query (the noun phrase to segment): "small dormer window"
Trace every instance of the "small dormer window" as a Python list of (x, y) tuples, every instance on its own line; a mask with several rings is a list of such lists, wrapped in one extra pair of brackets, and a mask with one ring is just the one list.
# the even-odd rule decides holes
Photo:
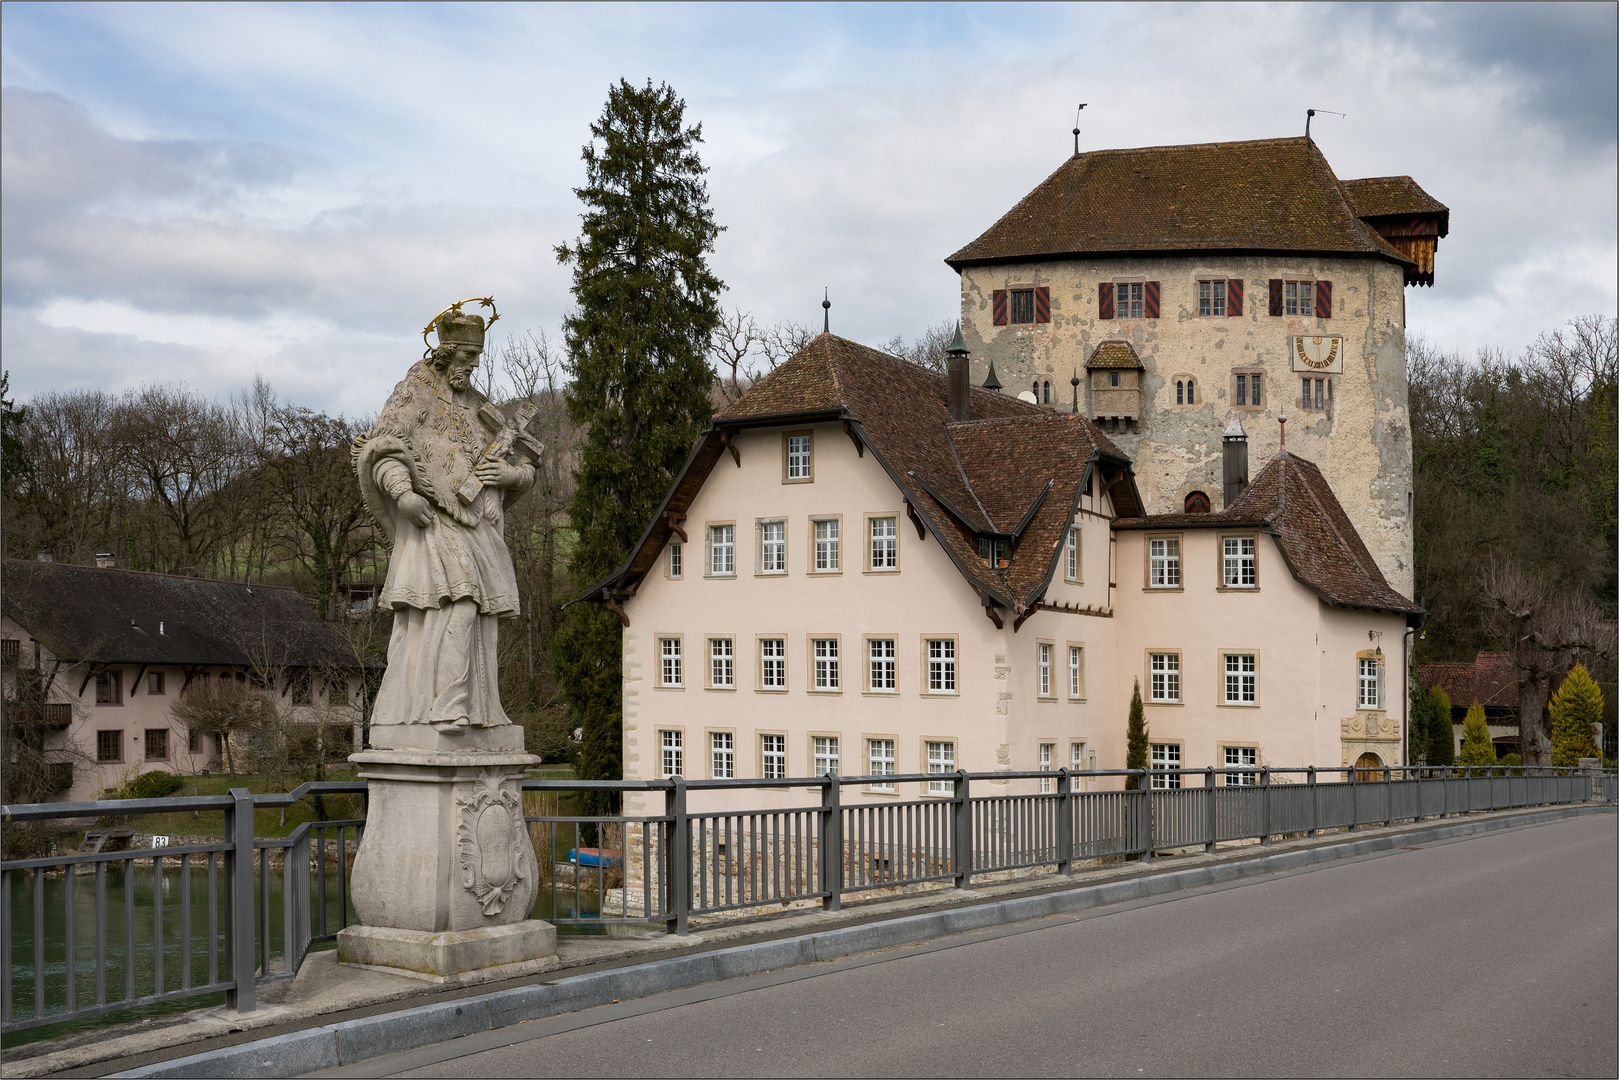
[(1009, 565), (1010, 557), (1010, 542), (1005, 539), (986, 537), (979, 537), (979, 554), (991, 568), (1003, 568)]

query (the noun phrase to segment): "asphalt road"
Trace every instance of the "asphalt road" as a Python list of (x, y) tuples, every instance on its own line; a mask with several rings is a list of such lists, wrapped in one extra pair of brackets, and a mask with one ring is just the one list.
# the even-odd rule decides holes
[(1252, 883), (945, 939), (859, 958), (708, 986), (505, 1029), (368, 1063), (368, 1075), (483, 1077), (699, 1076), (1218, 1075), (1616, 1076), (1619, 1060), (1619, 818), (1600, 815), (1396, 852)]

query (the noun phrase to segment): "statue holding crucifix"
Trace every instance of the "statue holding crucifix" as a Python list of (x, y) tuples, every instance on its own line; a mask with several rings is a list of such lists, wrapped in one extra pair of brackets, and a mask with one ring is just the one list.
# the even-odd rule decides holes
[[(465, 299), (439, 313), (422, 333), (436, 331), (438, 339), (395, 388), (373, 428), (355, 442), (355, 463), (368, 508), (393, 546), (380, 602), (395, 610), (387, 669), (375, 702), (373, 725), (427, 724), (446, 736), (511, 724), (499, 701), (496, 649), (498, 620), (520, 614), (517, 582), (503, 534), (505, 508), (530, 488), (543, 448), (526, 429), (538, 410), (524, 401), (510, 419), (472, 385), (488, 326), (480, 315), (461, 312)], [(489, 325), (499, 318), (491, 297), (477, 301), (492, 311)]]

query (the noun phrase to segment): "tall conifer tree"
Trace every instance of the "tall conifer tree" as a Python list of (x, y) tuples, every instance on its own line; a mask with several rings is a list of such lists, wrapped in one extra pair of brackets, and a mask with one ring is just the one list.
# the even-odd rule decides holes
[[(1149, 759), (1149, 735), (1145, 719), (1143, 702), (1140, 694), (1139, 679), (1134, 685), (1128, 718), (1127, 735), (1127, 752), (1126, 769), (1146, 769)], [(1141, 777), (1131, 776), (1126, 779), (1125, 790), (1137, 790), (1140, 786)]]
[(1581, 757), (1600, 757), (1593, 725), (1602, 722), (1603, 699), (1600, 689), (1582, 664), (1576, 663), (1549, 703), (1551, 719), (1553, 748), (1552, 765), (1563, 767), (1577, 766)]
[[(586, 206), (579, 241), (556, 248), (559, 261), (572, 267), (575, 311), (565, 319), (568, 413), (585, 437), (570, 516), (577, 539), (568, 565), (575, 589), (582, 591), (618, 567), (644, 529), (712, 412), (707, 347), (720, 315), (718, 297), (724, 286), (707, 264), (720, 228), (714, 220), (698, 150), (702, 125), (684, 126), (684, 103), (667, 84), (638, 88), (622, 80), (614, 87), (583, 151), (587, 182), (574, 192)], [(575, 604), (553, 641), (557, 671), (572, 716), (583, 732), (580, 778), (609, 779), (622, 777), (621, 626), (615, 614), (596, 603)], [(585, 800), (599, 813), (607, 800)]]
[(1466, 714), (1464, 722), (1464, 736), (1458, 763), (1464, 766), (1493, 765), (1497, 759), (1487, 724), (1486, 715), (1482, 706), (1475, 701)]
[(1454, 765), (1456, 745), (1451, 701), (1443, 687), (1435, 685), (1429, 692), (1430, 719), (1427, 764), (1445, 766)]

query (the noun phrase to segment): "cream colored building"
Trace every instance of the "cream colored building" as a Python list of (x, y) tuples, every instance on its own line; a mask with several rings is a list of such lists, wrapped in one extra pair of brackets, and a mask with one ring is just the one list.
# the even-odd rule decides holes
[[(946, 377), (825, 333), (714, 419), (627, 563), (588, 593), (623, 619), (624, 777), (778, 778), (791, 776), (1123, 767), (1129, 698), (1140, 681), (1158, 764), (1184, 767), (1355, 763), (1371, 752), (1380, 764), (1399, 763), (1404, 702), (1399, 653), (1414, 605), (1390, 588), (1314, 465), (1280, 453), (1224, 512), (1145, 517), (1129, 459), (1097, 425), (967, 385), (964, 357)], [(870, 786), (845, 791), (844, 800), (892, 800), (897, 793)], [(803, 793), (782, 792), (777, 803), (803, 802)]]
[(1002, 392), (1092, 417), (1132, 459), (1142, 499), (1153, 514), (1178, 511), (1199, 491), (1220, 507), (1221, 434), (1233, 413), (1242, 416), (1257, 460), (1267, 460), (1279, 446), (1277, 416), (1286, 411), (1291, 449), (1319, 465), (1391, 585), (1408, 594), (1412, 589), (1411, 458), (1404, 343), (1406, 286), (1432, 285), (1435, 248), (1448, 231), (1448, 211), (1407, 176), (1339, 181), (1312, 140), (1297, 138), (1091, 152), (1073, 156), (977, 239), (946, 260), (960, 275), (961, 326), (978, 384), (993, 370)]
[(170, 711), (182, 694), (202, 680), (234, 680), (256, 684), (294, 721), (321, 725), (322, 735), (359, 747), (361, 688), (360, 665), (342, 635), (320, 620), (294, 589), (52, 562), (6, 559), (0, 645), (6, 708), (17, 708), (20, 687), (39, 677), (47, 684), (43, 750), (59, 776), (54, 800), (80, 801), (100, 798), (145, 772), (159, 769), (183, 776), (221, 771), (225, 762), (215, 735), (191, 733)]

